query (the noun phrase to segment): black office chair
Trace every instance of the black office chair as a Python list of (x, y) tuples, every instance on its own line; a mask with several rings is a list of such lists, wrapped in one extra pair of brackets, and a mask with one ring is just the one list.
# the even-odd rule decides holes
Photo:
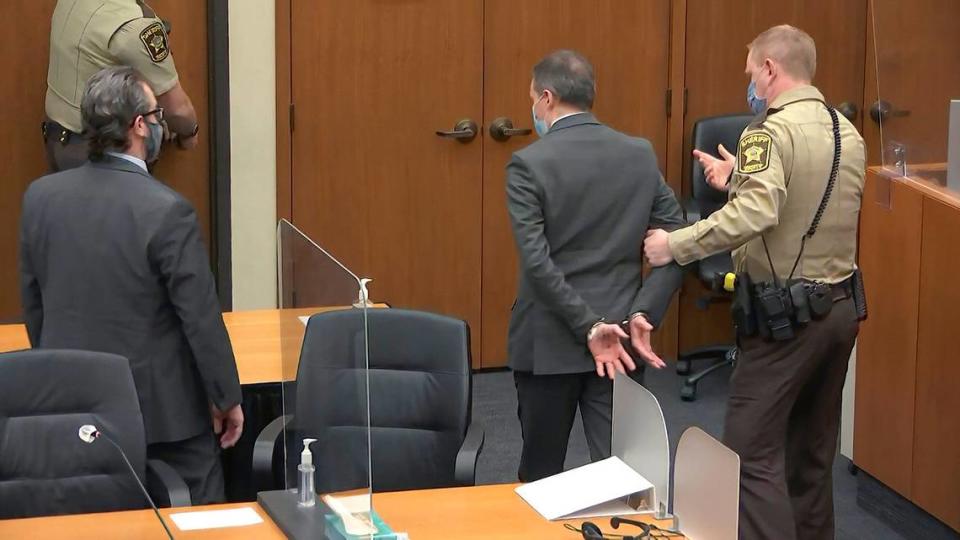
[[(729, 345), (714, 345), (695, 349), (678, 355), (677, 373), (686, 378), (681, 389), (681, 398), (685, 401), (695, 401), (699, 381), (717, 371), (735, 363), (737, 354), (736, 347)], [(693, 147), (718, 156), (718, 145), (723, 144), (730, 152), (735, 154), (740, 135), (753, 117), (749, 115), (721, 115), (698, 120), (694, 125), (692, 137)], [(707, 183), (703, 168), (696, 158), (692, 158), (691, 177), (692, 198), (684, 203), (688, 223), (693, 223), (708, 216), (723, 206), (727, 201), (727, 194), (713, 188)], [(702, 283), (711, 289), (716, 275), (734, 271), (729, 252), (724, 252), (702, 259), (697, 265), (697, 274)], [(713, 364), (697, 373), (691, 374), (692, 362), (701, 360), (713, 360)], [(704, 310), (716, 298), (712, 294), (697, 302)]]
[(81, 425), (92, 424), (122, 447), (139, 477), (155, 488), (151, 494), (155, 500), (177, 506), (190, 506), (188, 486), (167, 463), (146, 459), (145, 433), (135, 386), (127, 359), (117, 355), (84, 351), (39, 349), (0, 354), (0, 519), (145, 508), (149, 505), (118, 451), (106, 441), (84, 442), (77, 435)]
[[(372, 460), (372, 486), (375, 491), (407, 490), (475, 484), (476, 461), (483, 445), (484, 431), (471, 421), (471, 376), (469, 330), (464, 321), (430, 313), (398, 309), (367, 309), (369, 350), (369, 390)], [(318, 439), (312, 446), (318, 493), (330, 493), (367, 486), (366, 392), (363, 377), (363, 311), (352, 309), (316, 314), (310, 318), (303, 343), (297, 377), (295, 417), (279, 417), (262, 431), (255, 446), (253, 462), (254, 478), (260, 491), (274, 487), (274, 455), (284, 424), (287, 428), (287, 473), (298, 465), (303, 437)]]

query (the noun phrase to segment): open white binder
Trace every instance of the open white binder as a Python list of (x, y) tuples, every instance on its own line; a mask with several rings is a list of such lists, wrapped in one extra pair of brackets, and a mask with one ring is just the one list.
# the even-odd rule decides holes
[(656, 398), (641, 385), (626, 376), (618, 375), (614, 383), (612, 440), (612, 457), (518, 487), (516, 491), (523, 499), (548, 520), (567, 519), (647, 513), (655, 512), (661, 500), (666, 504), (669, 499), (669, 444), (663, 415)]
[[(627, 376), (617, 375), (614, 385), (612, 457), (516, 488), (516, 492), (539, 513), (549, 520), (651, 513), (669, 503), (670, 448), (662, 411), (657, 400), (650, 392)], [(681, 436), (676, 453), (673, 512), (679, 520), (679, 528), (690, 540), (736, 540), (738, 532), (739, 484), (739, 456), (696, 426), (690, 427)]]

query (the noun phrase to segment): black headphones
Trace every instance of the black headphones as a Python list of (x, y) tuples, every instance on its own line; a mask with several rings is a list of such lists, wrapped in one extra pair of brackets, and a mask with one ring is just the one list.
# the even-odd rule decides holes
[(625, 540), (641, 540), (651, 538), (668, 538), (679, 537), (680, 533), (673, 531), (662, 529), (655, 525), (630, 519), (618, 517), (612, 517), (610, 521), (610, 525), (614, 530), (619, 529), (621, 524), (626, 524), (638, 527), (642, 532), (638, 535), (605, 535), (598, 525), (592, 522), (583, 522), (579, 530), (567, 524), (567, 528), (581, 533), (584, 540), (607, 540), (611, 538), (615, 538)]

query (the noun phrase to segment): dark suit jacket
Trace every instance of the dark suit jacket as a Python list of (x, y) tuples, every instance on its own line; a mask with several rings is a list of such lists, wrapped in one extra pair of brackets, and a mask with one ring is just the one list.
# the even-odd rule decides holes
[(234, 357), (224, 323), (197, 217), (190, 202), (134, 164), (119, 158), (107, 157), (104, 161), (88, 163), (80, 167), (40, 178), (30, 185), (24, 197), (20, 236), (20, 274), (25, 323), (33, 347), (93, 350), (118, 354), (129, 359), (142, 410), (148, 443), (183, 440), (212, 429), (209, 404), (225, 410), (240, 402), (241, 394)]
[(646, 313), (652, 324), (658, 325), (682, 279), (682, 269), (675, 264), (654, 269), (644, 282), (641, 271), (643, 239), (649, 227), (660, 227), (671, 230), (683, 225), (682, 210), (662, 177), (650, 142), (625, 135), (600, 124), (593, 115), (586, 113), (560, 119), (542, 139), (515, 153), (507, 167), (508, 208), (519, 256), (519, 285), (509, 331), (509, 365), (514, 369), (543, 374), (580, 373), (596, 369), (586, 344), (587, 331), (601, 318), (618, 323), (637, 311)]

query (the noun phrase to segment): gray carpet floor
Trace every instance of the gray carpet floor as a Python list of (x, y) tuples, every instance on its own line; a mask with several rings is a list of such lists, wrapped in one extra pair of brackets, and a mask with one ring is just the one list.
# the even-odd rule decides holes
[[(474, 395), (473, 418), (485, 427), (485, 441), (478, 465), (477, 481), (481, 484), (515, 482), (521, 447), (521, 434), (516, 412), (516, 394), (511, 371), (477, 373), (474, 377)], [(698, 389), (698, 399), (694, 402), (682, 402), (679, 397), (681, 381), (671, 366), (661, 371), (648, 370), (645, 384), (659, 399), (666, 420), (672, 456), (682, 431), (691, 426), (697, 426), (718, 439), (722, 435), (729, 368), (717, 373), (701, 382)], [(903, 537), (857, 506), (857, 480), (846, 470), (847, 460), (838, 456), (834, 472), (834, 500), (836, 512), (836, 539), (899, 539)], [(566, 462), (567, 469), (588, 463), (589, 456), (579, 416), (571, 433)]]

